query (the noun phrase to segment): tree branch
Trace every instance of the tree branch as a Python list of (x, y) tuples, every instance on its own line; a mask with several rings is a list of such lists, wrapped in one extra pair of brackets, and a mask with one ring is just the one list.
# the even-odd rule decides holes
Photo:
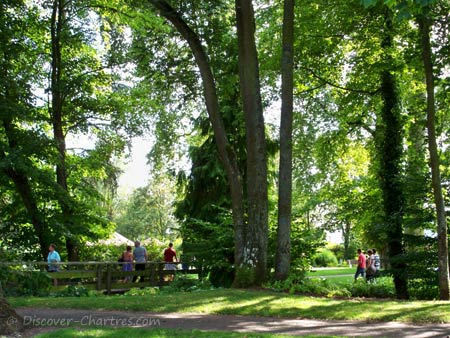
[(372, 90), (374, 91), (363, 90), (345, 87), (332, 82), (322, 77), (316, 73), (310, 68), (304, 67), (300, 67), (311, 73), (314, 77), (318, 79), (324, 83), (330, 86), (341, 90), (363, 94), (373, 95), (377, 94), (380, 90), (381, 89)]

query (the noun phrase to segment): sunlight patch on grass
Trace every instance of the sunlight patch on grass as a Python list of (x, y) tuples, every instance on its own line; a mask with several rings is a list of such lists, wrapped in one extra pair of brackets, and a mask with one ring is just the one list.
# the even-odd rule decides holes
[[(143, 329), (121, 328), (117, 329), (109, 328), (99, 328), (95, 329), (63, 329), (39, 335), (35, 338), (52, 338), (56, 337), (61, 338), (119, 338), (128, 337), (151, 338), (226, 338), (292, 338), (295, 336), (271, 334), (251, 333), (221, 332), (205, 332), (198, 330), (186, 330), (164, 329)], [(337, 338), (337, 336), (309, 336), (302, 336), (308, 338)]]
[(131, 296), (108, 296), (76, 298), (14, 298), (8, 299), (14, 307), (38, 307), (133, 311), (139, 311), (169, 313), (192, 313), (215, 314), (267, 316), (278, 317), (347, 320), (378, 321), (394, 321), (424, 323), (450, 323), (450, 303), (442, 301), (417, 301), (369, 300), (361, 298), (348, 299), (336, 299), (291, 295), (266, 291), (257, 291), (225, 289), (188, 293), (166, 294), (159, 294), (135, 297)]

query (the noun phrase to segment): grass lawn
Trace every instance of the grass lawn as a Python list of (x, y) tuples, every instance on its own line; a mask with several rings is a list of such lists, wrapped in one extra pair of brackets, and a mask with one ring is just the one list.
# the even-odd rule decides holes
[(333, 276), (346, 275), (354, 275), (356, 270), (356, 268), (337, 268), (329, 269), (317, 268), (313, 268), (311, 272), (310, 270), (307, 274), (308, 277), (326, 276), (335, 277)]
[(352, 299), (336, 299), (312, 297), (264, 291), (227, 289), (212, 290), (187, 293), (163, 293), (141, 296), (113, 296), (52, 298), (22, 297), (7, 299), (15, 307), (38, 307), (113, 310), (170, 313), (174, 312), (243, 315), (338, 320), (383, 321), (396, 321), (418, 323), (450, 323), (450, 302), (440, 301), (407, 301)]
[[(52, 338), (56, 337), (61, 338), (95, 338), (102, 338), (106, 337), (111, 338), (135, 337), (144, 338), (180, 338), (184, 337), (201, 338), (283, 338), (289, 338), (294, 336), (268, 334), (221, 332), (205, 332), (197, 330), (181, 330), (159, 329), (122, 328), (115, 329), (111, 328), (90, 328), (85, 330), (75, 329), (63, 329), (35, 336), (38, 338)], [(312, 336), (308, 335), (302, 337), (311, 338), (335, 338), (338, 336)]]

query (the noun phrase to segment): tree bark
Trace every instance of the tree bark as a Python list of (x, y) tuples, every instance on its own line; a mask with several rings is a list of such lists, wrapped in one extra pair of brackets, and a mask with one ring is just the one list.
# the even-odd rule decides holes
[(424, 67), (427, 95), (427, 119), (428, 141), (429, 153), (430, 159), (429, 164), (431, 169), (432, 179), (432, 184), (437, 217), (438, 251), (439, 285), (440, 300), (450, 300), (449, 275), (448, 240), (446, 215), (441, 183), (441, 179), (439, 167), (440, 164), (436, 139), (435, 116), (435, 108), (434, 85), (433, 72), (432, 51), (430, 39), (431, 24), (430, 20), (427, 16), (423, 15), (418, 18), (421, 41), (422, 60)]
[(242, 261), (237, 262), (237, 271), (234, 286), (241, 286), (245, 284), (259, 285), (266, 279), (267, 262), (268, 216), (267, 168), (265, 130), (260, 90), (259, 71), (258, 59), (255, 40), (255, 20), (252, 2), (248, 0), (236, 0), (235, 3), (238, 39), (240, 84), (246, 128), (247, 166), (248, 212), (248, 223), (245, 244), (244, 256)]
[(23, 320), (14, 310), (4, 298), (0, 298), (0, 334), (12, 334), (18, 332), (23, 331)]
[[(384, 69), (381, 75), (381, 91), (383, 103), (381, 118), (384, 129), (382, 134), (380, 164), (380, 174), (381, 186), (383, 193), (383, 199), (385, 222), (387, 228), (388, 242), (388, 250), (389, 258), (392, 269), (397, 298), (402, 299), (408, 299), (406, 264), (400, 257), (404, 253), (403, 240), (403, 193), (401, 183), (402, 130), (399, 111), (398, 110), (398, 97), (394, 75), (388, 69)], [(385, 21), (385, 29), (383, 41), (381, 46), (387, 55), (386, 65), (390, 65), (391, 57), (388, 50), (392, 48), (393, 42), (393, 26), (390, 12), (386, 8)]]
[[(68, 197), (69, 191), (67, 180), (68, 175), (66, 165), (66, 142), (64, 130), (63, 111), (64, 94), (62, 76), (63, 71), (62, 56), (62, 43), (61, 39), (65, 15), (65, 2), (62, 0), (54, 0), (53, 3), (51, 21), (51, 42), (52, 54), (51, 83), (52, 103), (50, 109), (50, 114), (52, 122), (54, 139), (58, 154), (58, 159), (56, 165), (56, 177), (57, 183)], [(69, 261), (79, 261), (78, 246), (70, 232), (72, 225), (70, 220), (71, 218), (72, 208), (67, 198), (63, 196), (60, 200), (64, 222), (67, 229), (66, 246)]]
[(215, 80), (211, 68), (209, 61), (198, 35), (185, 23), (180, 14), (165, 1), (159, 0), (148, 0), (177, 30), (181, 34), (188, 44), (193, 54), (202, 78), (204, 95), (208, 114), (213, 130), (217, 148), (222, 163), (225, 169), (230, 189), (233, 217), (235, 244), (235, 262), (239, 263), (243, 261), (246, 226), (244, 215), (244, 209), (243, 188), (241, 174), (238, 166), (236, 154), (229, 143), (223, 121), (221, 116)]
[(23, 323), (23, 318), (16, 313), (15, 311), (6, 300), (3, 296), (2, 288), (0, 283), (0, 335), (11, 334), (23, 331), (24, 327)]
[(275, 280), (284, 280), (288, 278), (290, 269), (290, 247), (292, 199), (292, 135), (293, 113), (293, 68), (294, 60), (293, 56), (294, 44), (294, 18), (295, 0), (284, 0), (284, 7), (282, 49), (281, 72), (282, 78), (280, 136), (280, 153), (279, 176), (278, 215), (277, 240), (277, 244), (275, 264)]
[(351, 221), (350, 220), (346, 220), (344, 221), (344, 225), (342, 228), (342, 233), (344, 241), (344, 260), (352, 259), (351, 258), (351, 254), (349, 249), (350, 247), (350, 239), (352, 227), (351, 225)]

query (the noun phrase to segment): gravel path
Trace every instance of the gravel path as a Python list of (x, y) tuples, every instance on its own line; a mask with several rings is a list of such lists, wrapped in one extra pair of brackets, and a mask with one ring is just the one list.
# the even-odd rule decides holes
[(395, 322), (379, 323), (374, 323), (347, 321), (330, 321), (295, 319), (247, 316), (215, 315), (177, 313), (166, 314), (142, 312), (101, 311), (62, 309), (34, 308), (19, 308), (15, 310), (24, 318), (24, 323), (28, 325), (29, 329), (17, 337), (32, 337), (38, 333), (74, 325), (85, 327), (93, 325), (115, 327), (173, 328), (182, 329), (197, 329), (207, 331), (226, 331), (264, 333), (273, 333), (295, 335), (332, 335), (352, 337), (391, 337), (432, 338), (450, 338), (450, 324), (415, 325)]

